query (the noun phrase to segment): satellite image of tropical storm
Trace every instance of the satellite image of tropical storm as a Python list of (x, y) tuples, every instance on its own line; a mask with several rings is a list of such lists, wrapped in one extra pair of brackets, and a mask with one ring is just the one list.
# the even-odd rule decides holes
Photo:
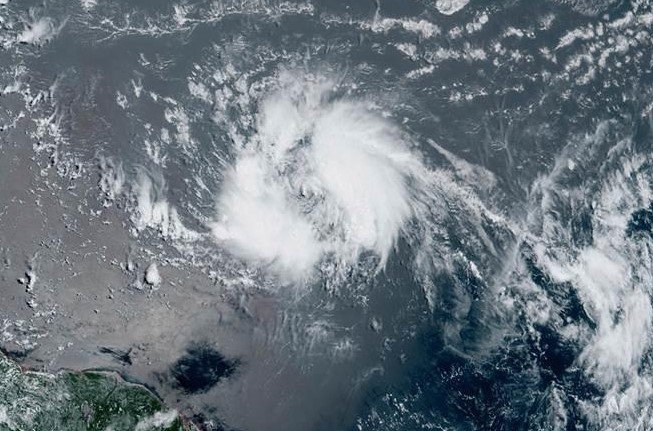
[(653, 431), (653, 0), (0, 0), (0, 431), (522, 431)]

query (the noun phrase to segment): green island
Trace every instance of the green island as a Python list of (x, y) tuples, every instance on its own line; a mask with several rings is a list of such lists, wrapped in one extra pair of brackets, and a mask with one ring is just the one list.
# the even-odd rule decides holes
[(182, 431), (188, 429), (175, 410), (168, 409), (155, 395), (144, 387), (123, 381), (117, 374), (91, 371), (83, 372), (64, 371), (54, 374), (31, 371), (24, 371), (13, 361), (0, 352), (0, 431)]

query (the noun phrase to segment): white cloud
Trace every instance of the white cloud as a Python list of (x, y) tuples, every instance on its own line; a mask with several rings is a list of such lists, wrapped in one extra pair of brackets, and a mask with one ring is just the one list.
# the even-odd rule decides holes
[(80, 0), (80, 2), (83, 8), (87, 10), (93, 9), (97, 4), (97, 0)]
[(164, 180), (162, 176), (158, 177), (155, 185), (152, 180), (149, 174), (144, 171), (140, 171), (137, 176), (137, 180), (134, 189), (137, 204), (133, 219), (137, 231), (140, 232), (148, 228), (158, 230), (164, 238), (183, 240), (194, 240), (198, 238), (199, 234), (185, 227), (180, 218), (176, 208), (168, 202), (165, 193), (166, 189)]
[(157, 262), (152, 262), (147, 268), (145, 272), (145, 281), (150, 285), (156, 288), (161, 285), (162, 279), (159, 272)]
[(138, 422), (135, 428), (135, 431), (144, 431), (151, 430), (157, 428), (163, 428), (168, 427), (177, 419), (178, 415), (177, 410), (171, 410), (167, 412), (157, 412), (153, 415)]
[(295, 83), (267, 97), (260, 105), (257, 135), (240, 154), (217, 200), (218, 215), (212, 227), (214, 237), (236, 255), (252, 262), (271, 266), (277, 274), (293, 279), (309, 276), (321, 259), (330, 256), (340, 263), (354, 264), (363, 251), (371, 251), (378, 255), (383, 266), (404, 224), (412, 215), (411, 178), (424, 170), (418, 158), (408, 150), (401, 132), (393, 123), (367, 107), (358, 100), (330, 100), (331, 81), (323, 80)]
[(260, 155), (242, 155), (227, 178), (227, 184), (218, 200), (219, 221), (213, 225), (213, 233), (216, 239), (222, 242), (237, 256), (256, 262), (275, 266), (278, 272), (293, 278), (300, 277), (308, 272), (315, 264), (320, 255), (322, 246), (317, 239), (310, 222), (303, 217), (286, 194), (281, 178), (275, 177)]
[(65, 20), (61, 25), (56, 25), (52, 19), (48, 17), (41, 17), (43, 18), (35, 19), (33, 22), (26, 24), (24, 31), (18, 35), (18, 42), (36, 45), (42, 45), (55, 37), (61, 30), (65, 24)]
[(461, 10), (468, 4), (470, 0), (436, 0), (436, 7), (440, 13), (447, 15), (451, 15)]
[(375, 251), (385, 262), (403, 224), (411, 216), (410, 197), (408, 182), (411, 165), (418, 163), (403, 144), (398, 130), (385, 119), (349, 102), (338, 102), (329, 107), (315, 123), (312, 137), (313, 145), (311, 156), (319, 193), (324, 193), (329, 201), (330, 220), (343, 222), (345, 244), (351, 248), (352, 257), (356, 258), (360, 248)]

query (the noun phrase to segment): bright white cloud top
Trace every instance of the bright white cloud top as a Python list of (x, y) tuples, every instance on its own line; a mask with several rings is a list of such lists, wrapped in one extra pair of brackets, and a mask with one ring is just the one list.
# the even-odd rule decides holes
[(236, 255), (249, 261), (270, 267), (281, 277), (295, 280), (308, 276), (322, 258), (329, 256), (342, 263), (354, 263), (364, 251), (372, 252), (378, 255), (380, 267), (384, 265), (403, 226), (413, 213), (413, 185), (416, 176), (425, 171), (419, 159), (407, 146), (404, 134), (394, 123), (372, 110), (362, 101), (336, 98), (331, 92), (332, 82), (322, 80), (283, 87), (263, 100), (259, 111), (257, 135), (239, 154), (227, 177), (217, 201), (218, 217), (212, 228), (214, 237)]

